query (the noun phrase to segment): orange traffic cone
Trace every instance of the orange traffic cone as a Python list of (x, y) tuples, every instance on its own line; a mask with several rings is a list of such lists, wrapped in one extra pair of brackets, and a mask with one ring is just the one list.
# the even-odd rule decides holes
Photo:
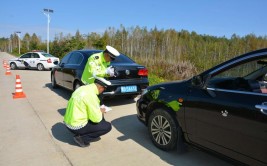
[(16, 79), (15, 92), (13, 95), (13, 99), (20, 98), (25, 98), (26, 96), (23, 92), (21, 83), (20, 76), (18, 75), (16, 75)]
[(6, 71), (5, 75), (11, 75), (10, 68), (8, 64), (6, 67)]
[(5, 60), (3, 62), (3, 67), (6, 68), (7, 64)]

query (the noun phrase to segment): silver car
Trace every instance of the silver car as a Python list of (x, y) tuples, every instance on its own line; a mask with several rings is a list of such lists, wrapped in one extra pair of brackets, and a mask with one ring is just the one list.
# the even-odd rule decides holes
[(17, 58), (11, 59), (9, 61), (10, 68), (13, 70), (18, 69), (36, 69), (40, 71), (45, 70), (50, 70), (58, 64), (60, 60), (56, 57), (50, 54), (43, 52), (29, 52), (27, 53), (26, 53)]

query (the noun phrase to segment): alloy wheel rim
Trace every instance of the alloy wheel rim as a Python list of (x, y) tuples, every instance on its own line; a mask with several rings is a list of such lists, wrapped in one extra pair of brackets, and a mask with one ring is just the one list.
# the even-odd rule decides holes
[(39, 71), (40, 70), (42, 70), (42, 65), (40, 63), (38, 66)]
[(165, 117), (161, 116), (157, 116), (153, 118), (151, 125), (151, 133), (154, 139), (158, 144), (162, 145), (166, 145), (170, 142), (172, 134), (171, 127), (169, 122)]

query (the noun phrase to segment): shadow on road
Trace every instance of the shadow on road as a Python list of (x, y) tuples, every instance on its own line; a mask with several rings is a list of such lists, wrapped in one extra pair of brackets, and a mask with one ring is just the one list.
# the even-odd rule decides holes
[(46, 83), (45, 86), (46, 87), (50, 89), (52, 91), (66, 100), (69, 100), (71, 96), (72, 93), (73, 92), (59, 87), (54, 89), (55, 88), (53, 88), (51, 83)]
[[(53, 125), (51, 130), (52, 132), (53, 137), (62, 142), (68, 143), (68, 144), (77, 146), (78, 145), (74, 142), (73, 138), (74, 134), (70, 131), (67, 128), (63, 122), (59, 122), (54, 125)], [(67, 109), (63, 108), (62, 109), (58, 109), (58, 113), (63, 116), (65, 115), (65, 110)]]
[(114, 127), (120, 132), (124, 135), (117, 138), (117, 139), (121, 141), (126, 141), (124, 140), (130, 139), (134, 141), (140, 145), (144, 147), (159, 157), (166, 162), (171, 165), (195, 165), (202, 166), (200, 165), (211, 166), (215, 165), (219, 166), (223, 166), (232, 165), (227, 162), (213, 156), (209, 154), (195, 149), (190, 146), (186, 148), (185, 152), (181, 153), (179, 153), (175, 151), (168, 151), (170, 152), (163, 151), (155, 147), (152, 142), (148, 134), (148, 132), (147, 127), (142, 124), (137, 118), (136, 115), (130, 115), (122, 117), (121, 117), (112, 121), (111, 122)]
[(58, 113), (63, 116), (65, 115), (66, 109), (67, 108), (61, 108), (63, 109), (58, 109)]
[(71, 145), (79, 146), (74, 142), (73, 138), (74, 134), (70, 132), (62, 122), (59, 122), (54, 125), (53, 125), (51, 130), (52, 132), (53, 137), (60, 141), (67, 143)]

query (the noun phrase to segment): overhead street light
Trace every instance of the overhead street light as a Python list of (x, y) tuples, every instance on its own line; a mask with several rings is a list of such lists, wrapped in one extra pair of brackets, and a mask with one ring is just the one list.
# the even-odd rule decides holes
[(14, 32), (18, 35), (19, 45), (19, 55), (20, 53), (20, 33), (22, 32), (19, 31)]
[(53, 13), (54, 11), (50, 9), (42, 9), (44, 10), (44, 14), (46, 15), (48, 19), (47, 26), (47, 53), (49, 53), (49, 25), (51, 18), (50, 17), (50, 13)]

